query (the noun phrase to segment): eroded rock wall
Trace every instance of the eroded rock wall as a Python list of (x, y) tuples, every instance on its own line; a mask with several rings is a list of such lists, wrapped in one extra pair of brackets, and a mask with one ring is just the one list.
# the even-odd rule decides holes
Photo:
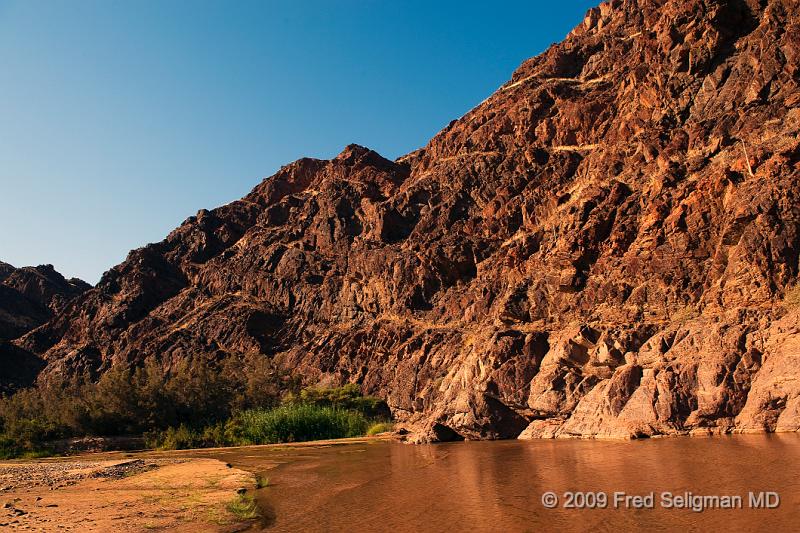
[(354, 144), (330, 161), (304, 159), (286, 166), (239, 201), (193, 216), (161, 242), (135, 251), (65, 312), (16, 343), (48, 361), (40, 380), (158, 357), (166, 367), (186, 357), (217, 359), (255, 351), (300, 374), (307, 383), (361, 383), (366, 392), (386, 397), (396, 417), (415, 430), (417, 439), (597, 436), (620, 437), (743, 430), (796, 431), (799, 427), (797, 292), (800, 216), (800, 89), (800, 11), (796, 0), (695, 0), (679, 1), (615, 0), (594, 8), (564, 42), (523, 63), (504, 86), (417, 151), (392, 162)]

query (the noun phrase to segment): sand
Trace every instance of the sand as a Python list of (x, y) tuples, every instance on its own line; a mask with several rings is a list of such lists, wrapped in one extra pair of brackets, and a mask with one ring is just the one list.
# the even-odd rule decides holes
[(183, 459), (155, 458), (151, 459), (89, 460), (71, 459), (31, 462), (0, 462), (0, 527), (25, 531), (109, 531), (131, 532), (163, 530), (194, 533), (201, 531), (233, 532), (250, 528), (254, 523), (240, 520), (227, 509), (227, 504), (237, 498), (237, 491), (255, 489), (254, 474), (233, 468), (215, 459)]

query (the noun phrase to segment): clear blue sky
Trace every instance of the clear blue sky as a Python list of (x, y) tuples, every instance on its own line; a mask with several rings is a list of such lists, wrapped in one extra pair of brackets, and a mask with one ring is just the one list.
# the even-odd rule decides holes
[(96, 283), (102, 272), (123, 260), (130, 249), (160, 240), (190, 214), (237, 199), (281, 166), (302, 156), (330, 158), (351, 142), (365, 145), (392, 159), (419, 147), (451, 120), (461, 116), (506, 81), (520, 62), (562, 39), (596, 1), (459, 2), (439, 1), (173, 1), (0, 0), (0, 259), (18, 266), (53, 263), (62, 273)]

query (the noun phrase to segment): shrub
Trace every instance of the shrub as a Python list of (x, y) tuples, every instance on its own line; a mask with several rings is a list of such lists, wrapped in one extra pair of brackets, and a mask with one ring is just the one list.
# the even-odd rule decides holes
[[(286, 375), (274, 369), (268, 356), (253, 353), (227, 359), (222, 364), (211, 361), (190, 360), (167, 371), (158, 360), (149, 359), (138, 368), (114, 367), (107, 371), (95, 383), (87, 375), (69, 382), (41, 384), (0, 400), (0, 424), (3, 436), (21, 450), (32, 450), (48, 440), (87, 435), (123, 435), (148, 433), (149, 439), (161, 442), (160, 446), (188, 446), (209, 440), (223, 442), (226, 429), (213, 427), (228, 419), (237, 411), (250, 408), (262, 408), (277, 405), (280, 391)], [(188, 435), (187, 430), (205, 428), (211, 434)], [(174, 428), (162, 436), (159, 431)]]
[(317, 388), (311, 387), (303, 389), (300, 394), (300, 403), (319, 405), (326, 405), (336, 407), (347, 407), (355, 400), (361, 396), (359, 385), (350, 383), (338, 388)]
[(292, 405), (305, 404), (338, 408), (358, 411), (368, 418), (390, 418), (390, 411), (385, 401), (377, 397), (371, 396), (362, 396), (358, 385), (351, 383), (341, 387), (331, 388), (318, 388), (314, 387), (304, 388), (299, 395), (288, 394), (284, 399), (284, 403)]
[(385, 400), (374, 396), (364, 396), (353, 400), (351, 408), (359, 411), (369, 418), (380, 419), (385, 419), (387, 420), (391, 418), (391, 412)]
[(369, 427), (366, 433), (369, 436), (373, 436), (382, 433), (393, 431), (395, 425), (391, 422), (379, 422), (374, 424)]
[(69, 436), (70, 429), (65, 421), (72, 418), (73, 411), (72, 400), (69, 395), (59, 390), (50, 388), (22, 390), (11, 398), (3, 399), (0, 403), (0, 417), (2, 421), (3, 434), (0, 438), (5, 444), (1, 446), (6, 450), (15, 449), (17, 455), (39, 449), (44, 442)]
[(7, 437), (0, 437), (0, 459), (8, 459), (23, 458), (32, 459), (50, 456), (54, 454), (52, 450), (39, 444), (23, 446), (12, 439)]
[(260, 513), (257, 505), (253, 497), (245, 494), (239, 494), (234, 500), (228, 503), (227, 508), (238, 520), (254, 520), (260, 517)]
[(0, 437), (0, 459), (10, 459), (18, 457), (22, 453), (15, 441), (7, 437)]
[(270, 410), (259, 409), (244, 411), (236, 417), (240, 439), (249, 444), (261, 444), (342, 438), (360, 436), (364, 434), (368, 426), (368, 421), (362, 413), (329, 407), (323, 407), (307, 404), (287, 405)]
[(232, 445), (236, 444), (233, 439), (226, 430), (226, 424), (220, 422), (214, 425), (205, 427), (202, 434), (203, 446), (210, 447), (218, 447)]
[[(41, 384), (0, 400), (0, 456), (17, 456), (27, 453), (38, 453), (48, 441), (77, 436), (145, 435), (146, 446), (162, 449), (178, 449), (258, 443), (284, 442), (362, 436), (369, 426), (369, 420), (390, 419), (389, 407), (379, 398), (361, 395), (357, 383), (335, 388), (309, 388), (301, 390), (297, 379), (276, 370), (268, 357), (254, 353), (226, 359), (222, 362), (191, 359), (169, 369), (152, 357), (136, 368), (114, 366), (94, 382), (89, 374), (67, 382)], [(293, 391), (285, 396), (283, 407), (276, 408), (280, 391)]]
[(213, 447), (221, 447), (242, 444), (241, 440), (238, 436), (237, 426), (232, 418), (226, 424), (222, 422), (199, 429), (194, 429), (189, 426), (182, 424), (177, 427), (170, 427), (163, 430), (152, 430), (144, 434), (145, 446), (156, 449), (167, 450)]
[(164, 450), (172, 450), (196, 448), (202, 446), (202, 439), (200, 435), (183, 424), (176, 428), (170, 427), (162, 431), (153, 431), (145, 433), (144, 437), (146, 447)]

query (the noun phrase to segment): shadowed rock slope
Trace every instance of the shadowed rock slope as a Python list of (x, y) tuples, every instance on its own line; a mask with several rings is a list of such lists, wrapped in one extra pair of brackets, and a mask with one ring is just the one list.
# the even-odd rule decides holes
[(523, 63), (504, 86), (417, 151), (392, 162), (360, 146), (349, 146), (332, 161), (303, 159), (286, 166), (239, 201), (191, 217), (163, 241), (135, 251), (57, 318), (18, 341), (19, 347), (42, 356), (48, 365), (39, 379), (159, 358), (166, 368), (188, 357), (214, 360), (256, 351), (299, 373), (309, 383), (359, 382), (367, 393), (385, 397), (397, 418), (416, 430), (417, 439), (596, 436), (625, 437), (698, 431), (797, 430), (800, 426), (800, 347), (797, 283), (800, 221), (800, 57), (800, 9), (794, 0), (614, 0), (591, 10), (565, 41)]
[(6, 263), (0, 262), (0, 393), (31, 384), (43, 366), (41, 359), (12, 345), (7, 342), (20, 336), (43, 324), (65, 309), (70, 301), (90, 288), (89, 284), (77, 279), (67, 280), (50, 265), (34, 267), (16, 268)]

